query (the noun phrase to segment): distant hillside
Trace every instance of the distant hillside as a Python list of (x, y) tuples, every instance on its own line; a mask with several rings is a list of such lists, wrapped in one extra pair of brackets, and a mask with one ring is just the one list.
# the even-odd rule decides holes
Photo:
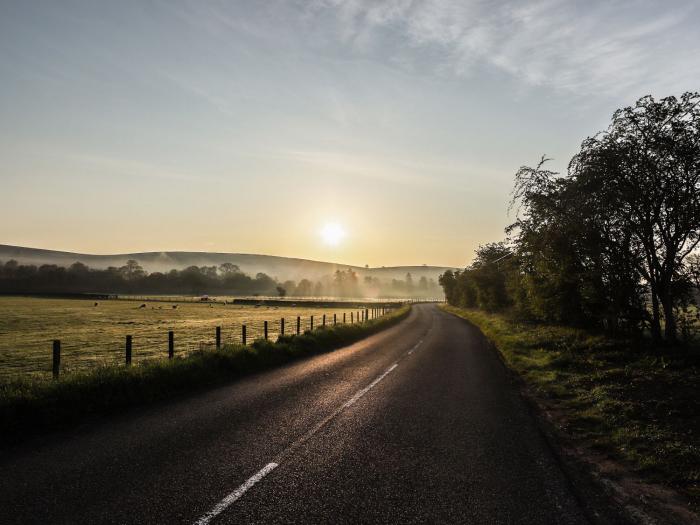
[(367, 275), (383, 280), (402, 279), (410, 272), (415, 282), (423, 276), (437, 280), (440, 274), (451, 268), (432, 266), (406, 266), (367, 268), (341, 264), (267, 255), (197, 252), (152, 252), (106, 255), (93, 255), (4, 245), (0, 245), (0, 263), (13, 259), (22, 264), (53, 264), (61, 266), (68, 266), (78, 261), (96, 269), (102, 269), (112, 266), (119, 267), (124, 265), (127, 260), (134, 259), (149, 272), (182, 269), (189, 266), (216, 266), (228, 262), (236, 265), (244, 272), (251, 275), (261, 272), (280, 280), (318, 279), (331, 274), (338, 270), (354, 269), (361, 278)]

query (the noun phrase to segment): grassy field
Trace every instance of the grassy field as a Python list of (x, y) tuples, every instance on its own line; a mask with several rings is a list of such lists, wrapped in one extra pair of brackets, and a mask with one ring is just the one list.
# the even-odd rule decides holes
[(619, 461), (643, 479), (671, 486), (686, 495), (688, 506), (696, 512), (700, 509), (700, 401), (697, 394), (700, 390), (700, 348), (685, 348), (656, 350), (645, 340), (617, 340), (573, 328), (518, 323), (504, 316), (446, 306), (445, 310), (465, 318), (478, 326), (487, 337), (496, 344), (506, 363), (524, 379), (537, 401), (554, 418), (564, 437), (602, 456)]
[(13, 297), (0, 297), (0, 380), (20, 375), (45, 375), (50, 373), (52, 339), (60, 339), (62, 347), (62, 372), (81, 370), (101, 365), (121, 364), (124, 360), (125, 336), (133, 336), (133, 363), (167, 355), (168, 330), (175, 332), (175, 353), (180, 356), (215, 343), (215, 326), (222, 326), (222, 344), (241, 343), (241, 324), (247, 324), (247, 343), (263, 336), (263, 322), (267, 319), (269, 337), (275, 341), (280, 329), (280, 318), (285, 317), (285, 333), (296, 332), (296, 317), (301, 316), (301, 331), (308, 329), (313, 314), (315, 327), (320, 326), (324, 313), (328, 324), (332, 324), (334, 312), (340, 324), (346, 312), (346, 321), (350, 323), (350, 312), (360, 310), (326, 308), (245, 306), (214, 304), (151, 302), (116, 300), (99, 301), (97, 307), (92, 300)]

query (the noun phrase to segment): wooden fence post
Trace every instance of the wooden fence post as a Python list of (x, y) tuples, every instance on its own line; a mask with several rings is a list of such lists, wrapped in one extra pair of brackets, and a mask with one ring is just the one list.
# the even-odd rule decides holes
[(346, 324), (346, 314), (344, 311), (343, 316), (343, 324)]
[(221, 347), (221, 327), (217, 325), (215, 335), (216, 344), (216, 348), (218, 351)]
[(335, 312), (333, 315), (333, 324), (336, 325), (337, 321)]
[(285, 320), (283, 316), (280, 321), (280, 330), (282, 337), (285, 333)]
[(169, 359), (173, 359), (174, 355), (174, 332), (169, 330), (168, 335), (168, 357)]
[(313, 321), (314, 317), (312, 314), (310, 317), (310, 331), (313, 331)]
[(266, 319), (264, 322), (264, 339), (267, 340), (268, 338), (268, 322)]
[(132, 357), (132, 336), (130, 335), (126, 335), (125, 359), (125, 364), (129, 366), (131, 365)]
[(354, 324), (354, 312), (351, 312), (351, 324)]
[(244, 346), (248, 343), (247, 342), (246, 326), (244, 323), (242, 326), (242, 343)]
[(300, 316), (297, 316), (296, 323), (296, 334), (299, 335), (300, 333)]
[(327, 315), (323, 314), (322, 321), (322, 326), (325, 327), (326, 323), (326, 316)]
[(58, 379), (59, 375), (60, 366), (60, 362), (61, 344), (60, 340), (53, 340), (53, 351), (52, 370), (54, 379)]

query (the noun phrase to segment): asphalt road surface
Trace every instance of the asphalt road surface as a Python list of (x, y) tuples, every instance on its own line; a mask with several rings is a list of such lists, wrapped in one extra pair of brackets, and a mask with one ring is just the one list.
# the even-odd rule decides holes
[(4, 523), (184, 523), (471, 523), (475, 524), (520, 523), (570, 524), (587, 523), (586, 515), (506, 370), (475, 328), (431, 305), (420, 305), (400, 324), (346, 348), (252, 376), (212, 390), (38, 439), (0, 454), (0, 521)]

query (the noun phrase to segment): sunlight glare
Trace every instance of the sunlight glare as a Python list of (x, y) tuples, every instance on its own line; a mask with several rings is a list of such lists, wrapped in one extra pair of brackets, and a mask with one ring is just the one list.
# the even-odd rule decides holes
[(326, 244), (332, 246), (338, 246), (345, 236), (345, 232), (342, 226), (336, 223), (327, 223), (322, 229), (320, 233), (323, 240)]

